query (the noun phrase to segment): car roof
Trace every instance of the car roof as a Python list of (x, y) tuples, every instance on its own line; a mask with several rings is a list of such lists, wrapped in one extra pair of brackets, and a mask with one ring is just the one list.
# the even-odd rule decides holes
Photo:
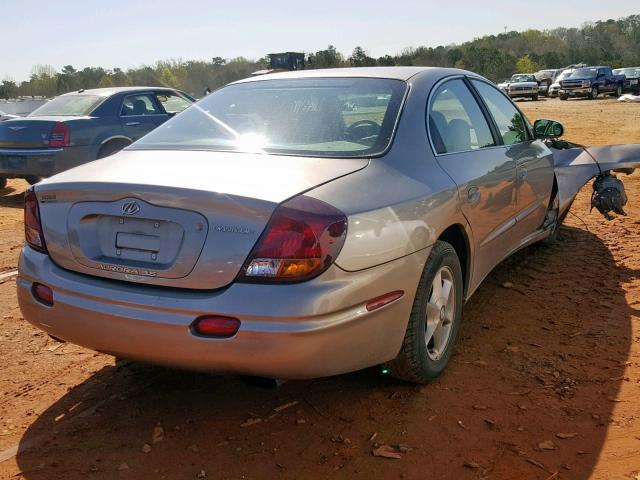
[(401, 80), (405, 81), (418, 74), (424, 73), (433, 75), (435, 77), (456, 74), (468, 74), (477, 76), (477, 74), (458, 69), (434, 67), (397, 66), (395, 67), (359, 67), (305, 70), (278, 72), (243, 79), (233, 83), (240, 83), (280, 79), (323, 78), (343, 78), (347, 77), (358, 78), (380, 78)]
[(75, 91), (66, 93), (60, 96), (87, 95), (93, 95), (107, 97), (120, 93), (127, 93), (131, 92), (134, 93), (140, 91), (176, 91), (175, 89), (164, 87), (136, 86), (132, 86), (130, 87), (114, 87), (90, 89), (82, 89)]

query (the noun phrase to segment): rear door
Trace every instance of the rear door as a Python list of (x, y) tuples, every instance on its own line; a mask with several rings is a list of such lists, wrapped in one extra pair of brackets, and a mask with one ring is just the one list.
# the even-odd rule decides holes
[(153, 93), (140, 93), (124, 96), (120, 110), (120, 120), (126, 135), (134, 141), (140, 138), (154, 129), (168, 119), (169, 115), (164, 111)]
[(504, 146), (504, 154), (515, 162), (517, 174), (516, 187), (516, 224), (513, 229), (516, 246), (523, 243), (542, 226), (548, 208), (554, 175), (552, 154), (542, 142), (533, 138), (523, 115), (508, 98), (493, 86), (483, 81), (472, 79), (471, 83), (479, 94), (494, 122), (500, 136), (499, 140)]
[(508, 155), (504, 148), (499, 146), (489, 121), (463, 78), (455, 78), (439, 85), (431, 97), (428, 122), (431, 139), (438, 162), (458, 186), (462, 210), (472, 229), (476, 251), (474, 262), (473, 285), (481, 281), (488, 272), (510, 252), (513, 243), (511, 229), (515, 222), (515, 201), (516, 167), (515, 159)]

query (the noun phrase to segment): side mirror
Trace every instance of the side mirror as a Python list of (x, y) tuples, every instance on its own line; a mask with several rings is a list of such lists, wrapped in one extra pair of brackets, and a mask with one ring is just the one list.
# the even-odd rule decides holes
[(552, 120), (544, 119), (540, 119), (535, 121), (534, 126), (534, 130), (536, 138), (544, 139), (551, 138), (557, 138), (561, 137), (564, 133), (564, 129), (563, 125), (559, 122)]

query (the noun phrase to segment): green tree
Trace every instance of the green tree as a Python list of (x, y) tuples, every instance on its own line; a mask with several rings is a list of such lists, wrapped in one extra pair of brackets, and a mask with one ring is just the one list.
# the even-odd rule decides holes
[(370, 66), (375, 65), (375, 59), (369, 57), (365, 50), (362, 47), (358, 46), (354, 48), (354, 50), (349, 58), (349, 62), (351, 66), (355, 67), (359, 67)]
[(539, 70), (539, 65), (528, 55), (530, 54), (526, 54), (517, 60), (515, 66), (518, 73), (533, 73)]

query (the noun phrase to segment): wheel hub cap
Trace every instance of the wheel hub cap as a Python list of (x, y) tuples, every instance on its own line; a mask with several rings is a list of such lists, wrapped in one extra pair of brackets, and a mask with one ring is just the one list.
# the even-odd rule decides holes
[(451, 335), (453, 322), (456, 310), (456, 287), (453, 273), (449, 267), (444, 266), (439, 269), (434, 278), (432, 283), (426, 310), (425, 342), (426, 342), (427, 353), (430, 359), (437, 360), (442, 356), (448, 346)]

